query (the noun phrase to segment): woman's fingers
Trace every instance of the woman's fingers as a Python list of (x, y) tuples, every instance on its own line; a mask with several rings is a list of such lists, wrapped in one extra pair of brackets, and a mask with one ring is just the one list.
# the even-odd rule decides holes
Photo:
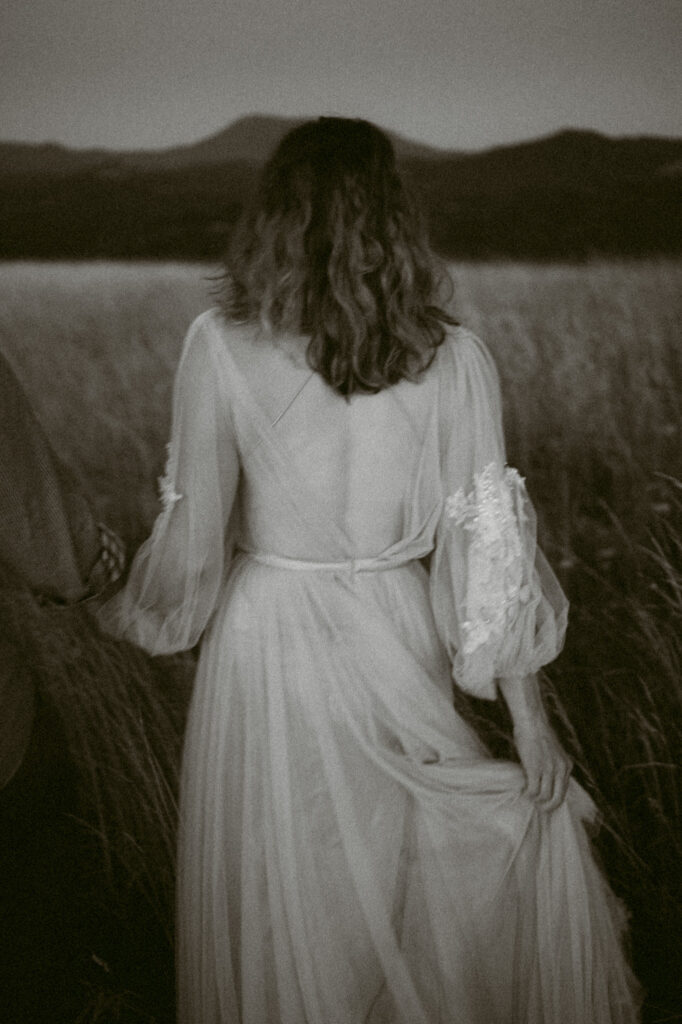
[(101, 548), (100, 558), (106, 569), (109, 576), (109, 582), (114, 582), (121, 576), (125, 562), (125, 550), (118, 536), (104, 524), (100, 523), (99, 527)]
[(542, 774), (542, 767), (538, 749), (533, 746), (525, 748), (520, 748), (519, 751), (526, 780), (525, 793), (532, 800), (538, 799), (541, 790)]
[(562, 765), (561, 772), (558, 774), (556, 782), (556, 791), (552, 803), (554, 804), (548, 809), (552, 810), (559, 806), (565, 798), (567, 793), (573, 766), (573, 761), (567, 757)]
[(538, 765), (532, 768), (526, 767), (526, 785), (525, 790), (526, 794), (531, 800), (535, 800), (539, 799), (541, 787), (541, 773)]
[(572, 766), (570, 761), (567, 757), (563, 757), (553, 762), (545, 773), (539, 801), (544, 811), (552, 811), (561, 805), (566, 795)]
[(562, 804), (566, 794), (572, 763), (549, 727), (540, 726), (522, 730), (515, 734), (515, 740), (526, 778), (525, 795), (545, 811), (552, 811)]
[(89, 589), (91, 594), (99, 593), (119, 579), (123, 572), (125, 565), (125, 549), (118, 536), (103, 523), (98, 523), (98, 529), (100, 545), (99, 556), (88, 578)]
[(551, 797), (553, 792), (555, 775), (553, 763), (544, 766), (541, 776), (540, 785), (536, 802), (543, 806), (547, 804)]

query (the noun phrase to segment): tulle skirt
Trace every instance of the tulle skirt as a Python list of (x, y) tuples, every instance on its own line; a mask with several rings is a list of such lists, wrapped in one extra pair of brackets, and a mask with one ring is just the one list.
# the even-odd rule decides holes
[(573, 780), (565, 802), (554, 813), (541, 812), (523, 795), (523, 773), (517, 764), (494, 760), (452, 706), (450, 670), (434, 626), (425, 571), (417, 562), (377, 573), (295, 572), (238, 556), (202, 646), (183, 757), (178, 875), (178, 990), (180, 1024), (625, 1024), (638, 1020), (639, 991), (623, 950), (625, 914), (593, 859), (587, 830), (597, 817), (586, 792)]

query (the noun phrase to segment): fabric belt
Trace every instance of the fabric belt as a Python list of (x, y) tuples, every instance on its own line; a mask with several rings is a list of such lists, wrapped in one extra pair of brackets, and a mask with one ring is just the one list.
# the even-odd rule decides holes
[(272, 567), (295, 571), (341, 573), (354, 578), (357, 574), (387, 571), (401, 568), (416, 560), (414, 556), (383, 560), (379, 558), (364, 558), (335, 562), (320, 562), (294, 559), (266, 552), (254, 551), (247, 551), (241, 552), (258, 563)]

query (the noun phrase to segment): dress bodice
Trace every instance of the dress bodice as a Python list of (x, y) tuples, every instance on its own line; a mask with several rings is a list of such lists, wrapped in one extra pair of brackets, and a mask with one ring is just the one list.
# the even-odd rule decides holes
[[(277, 345), (225, 328), (216, 315), (211, 324), (221, 336), (220, 357), (226, 365), (226, 401), (231, 406), (241, 468), (238, 496), (240, 509), (239, 546), (300, 559), (311, 559), (309, 523), (316, 522), (321, 544), (315, 555), (322, 560), (372, 558), (404, 546), (430, 550), (435, 522), (428, 519), (439, 499), (437, 464), (437, 374), (427, 371), (417, 383), (405, 381), (376, 395), (357, 394), (347, 402), (306, 365), (302, 346), (302, 361), (293, 362)], [(297, 514), (290, 518), (286, 511), (294, 502)]]

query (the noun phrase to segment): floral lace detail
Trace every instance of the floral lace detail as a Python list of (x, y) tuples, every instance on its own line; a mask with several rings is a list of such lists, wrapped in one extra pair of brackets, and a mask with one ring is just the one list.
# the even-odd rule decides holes
[(163, 476), (158, 478), (159, 493), (164, 512), (170, 512), (176, 503), (183, 498), (183, 495), (175, 491), (175, 484), (171, 470), (171, 463), (172, 459), (170, 443), (166, 446), (167, 454), (166, 468)]
[(475, 475), (473, 487), (466, 495), (462, 488), (446, 498), (445, 515), (472, 535), (467, 557), (465, 616), (461, 624), (464, 654), (471, 654), (492, 638), (501, 639), (519, 604), (528, 601), (531, 588), (523, 582), (524, 572), (523, 546), (520, 525), (527, 519), (523, 506), (524, 482), (517, 470), (490, 462), (482, 471)]

